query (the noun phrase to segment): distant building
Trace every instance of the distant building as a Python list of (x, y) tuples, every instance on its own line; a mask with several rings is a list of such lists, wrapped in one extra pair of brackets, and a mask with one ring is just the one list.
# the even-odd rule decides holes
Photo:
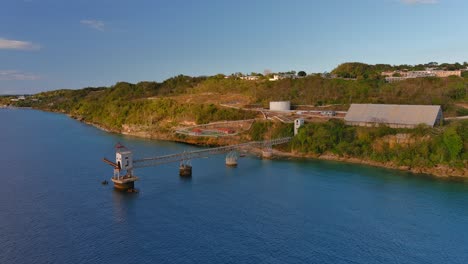
[(259, 80), (260, 77), (258, 76), (251, 75), (247, 76), (244, 76), (240, 77), (240, 79), (245, 80), (251, 80), (249, 81)]
[(405, 71), (407, 70), (399, 71), (392, 71), (382, 72), (381, 74), (382, 76), (386, 76), (385, 81), (390, 82), (400, 81), (412, 78), (433, 77), (437, 77), (442, 78), (452, 76), (457, 76), (461, 77), (461, 70), (452, 71), (436, 70), (432, 69), (434, 68), (429, 68), (423, 71)]
[(443, 118), (441, 107), (438, 105), (402, 105), (380, 104), (352, 104), (347, 113), (344, 119), (347, 125), (368, 126), (374, 126), (385, 125), (396, 128), (413, 128), (421, 124), (425, 124), (431, 127), (440, 124)]
[(270, 102), (270, 110), (273, 111), (288, 111), (292, 108), (291, 107), (290, 101), (274, 101)]
[(336, 116), (336, 112), (331, 110), (327, 111), (322, 111), (319, 113), (323, 116), (327, 116), (329, 117)]
[(449, 71), (437, 70), (433, 70), (435, 71), (431, 71), (435, 74), (436, 77), (443, 77), (456, 76), (461, 77), (461, 70)]
[(295, 74), (291, 73), (283, 73), (285, 74), (280, 74), (281, 78), (284, 79), (288, 78), (291, 79), (295, 79), (299, 77)]
[(284, 79), (295, 79), (299, 77), (295, 74), (291, 73), (277, 73), (279, 74), (274, 74), (272, 79), (271, 77), (269, 80), (270, 81), (276, 81)]
[(406, 73), (406, 77), (409, 78), (416, 78), (429, 77), (433, 77), (437, 75), (432, 71), (428, 70), (424, 71), (411, 71)]
[(282, 79), (280, 76), (281, 75), (276, 74), (274, 75), (273, 76), (273, 77), (268, 80), (270, 81), (276, 81)]
[(20, 95), (22, 96), (17, 96), (19, 97), (15, 98), (10, 99), (10, 101), (15, 102), (22, 101), (26, 100), (26, 97), (24, 95)]
[(401, 81), (408, 79), (407, 77), (387, 77), (386, 76), (385, 81), (391, 83)]

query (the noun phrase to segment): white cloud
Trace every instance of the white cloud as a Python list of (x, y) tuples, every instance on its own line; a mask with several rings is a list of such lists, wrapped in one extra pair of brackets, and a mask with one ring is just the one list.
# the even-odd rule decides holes
[(0, 38), (0, 49), (4, 49), (23, 50), (35, 50), (40, 49), (40, 46), (26, 41), (12, 40), (8, 39)]
[(40, 76), (38, 75), (33, 74), (19, 71), (13, 70), (0, 70), (0, 81), (22, 80), (27, 80), (31, 81), (32, 80), (36, 80), (40, 79)]
[(103, 21), (95, 20), (81, 20), (80, 23), (96, 30), (100, 31), (104, 31), (105, 27), (105, 25)]
[(407, 4), (413, 5), (418, 4), (435, 4), (439, 2), (438, 0), (400, 0), (402, 3)]

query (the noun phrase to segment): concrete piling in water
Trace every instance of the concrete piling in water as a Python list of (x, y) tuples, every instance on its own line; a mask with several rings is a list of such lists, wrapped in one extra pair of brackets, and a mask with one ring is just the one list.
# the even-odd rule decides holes
[(187, 164), (181, 164), (179, 168), (179, 176), (184, 177), (191, 177), (192, 175), (192, 166)]
[(134, 182), (138, 180), (138, 177), (137, 177), (133, 175), (124, 175), (126, 176), (118, 177), (114, 177), (111, 179), (114, 184), (114, 188), (121, 191), (126, 191), (130, 189), (134, 189)]
[(231, 167), (237, 167), (238, 163), (237, 164), (238, 157), (238, 153), (235, 151), (230, 151), (226, 156), (225, 163), (226, 161), (226, 166)]

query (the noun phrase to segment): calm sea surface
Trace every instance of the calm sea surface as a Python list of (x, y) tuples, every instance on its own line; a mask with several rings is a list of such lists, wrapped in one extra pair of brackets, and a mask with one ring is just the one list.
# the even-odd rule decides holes
[(178, 165), (174, 164), (135, 170), (141, 180), (135, 184), (141, 190), (139, 194), (118, 193), (110, 185), (104, 186), (99, 182), (112, 176), (112, 168), (100, 161), (102, 157), (114, 158), (113, 145), (119, 141), (134, 151), (137, 157), (174, 153), (195, 148), (187, 145), (138, 139), (106, 133), (70, 119), (63, 115), (27, 110), (0, 109), (0, 263), (316, 263), (468, 263), (468, 183), (439, 180), (384, 169), (322, 161), (266, 161), (253, 157), (241, 158), (238, 169), (225, 168), (223, 156), (192, 161), (194, 171), (192, 180), (181, 180), (178, 175)]

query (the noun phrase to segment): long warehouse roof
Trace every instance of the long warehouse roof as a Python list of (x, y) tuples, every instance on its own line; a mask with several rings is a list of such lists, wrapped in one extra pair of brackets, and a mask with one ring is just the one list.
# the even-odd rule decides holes
[(418, 125), (422, 123), (433, 127), (442, 108), (438, 105), (403, 105), (381, 104), (352, 104), (347, 113), (344, 119), (349, 122), (383, 123), (388, 124)]

